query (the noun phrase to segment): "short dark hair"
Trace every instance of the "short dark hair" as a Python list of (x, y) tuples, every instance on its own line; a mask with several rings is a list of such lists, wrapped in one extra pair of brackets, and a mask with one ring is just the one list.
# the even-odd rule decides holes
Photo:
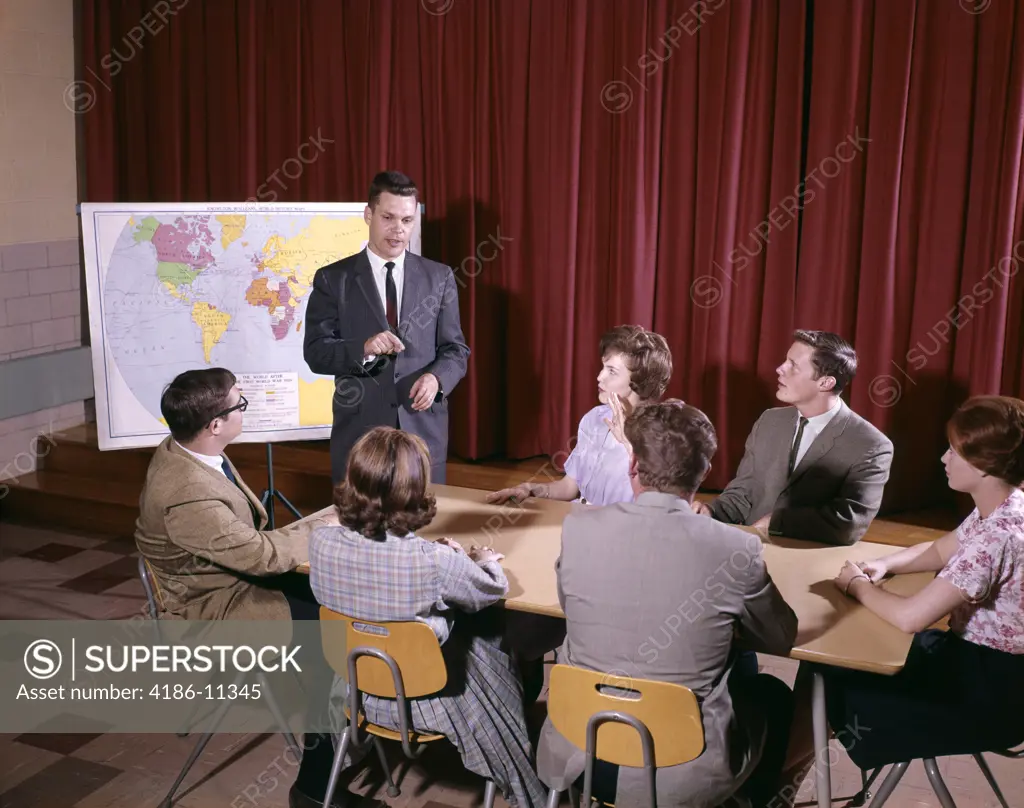
[(969, 398), (953, 415), (947, 423), (947, 436), (952, 449), (975, 468), (1002, 480), (1012, 486), (1019, 487), (1024, 481), (1024, 400), (1005, 396), (985, 395)]
[(428, 492), (430, 464), (429, 451), (423, 439), (416, 435), (390, 427), (381, 426), (373, 428), (358, 440), (349, 454), (345, 479), (335, 487), (334, 500), (341, 524), (369, 538), (384, 540), (386, 530), (400, 537), (415, 531), (430, 523), (436, 514), (435, 496)]
[(605, 333), (600, 340), (600, 355), (603, 361), (610, 353), (619, 353), (630, 372), (630, 386), (642, 401), (652, 401), (662, 398), (672, 375), (672, 354), (664, 337), (639, 325), (620, 325)]
[(625, 435), (636, 459), (639, 481), (644, 488), (687, 496), (696, 492), (710, 465), (718, 446), (716, 431), (709, 418), (700, 410), (677, 399), (670, 399), (665, 401), (640, 407), (627, 418), (624, 427)]
[(160, 409), (174, 439), (180, 443), (190, 442), (226, 408), (231, 389), (236, 383), (236, 378), (230, 370), (217, 368), (191, 370), (180, 374), (166, 386), (161, 396)]
[(841, 337), (831, 332), (801, 329), (794, 332), (793, 339), (813, 348), (812, 361), (816, 374), (815, 379), (828, 375), (835, 379), (834, 393), (841, 394), (855, 376), (857, 368), (857, 356), (852, 346)]
[(412, 196), (418, 200), (418, 189), (413, 180), (403, 173), (395, 171), (383, 171), (374, 176), (370, 186), (368, 198), (368, 204), (371, 209), (375, 209), (382, 193), (386, 192), (399, 196)]

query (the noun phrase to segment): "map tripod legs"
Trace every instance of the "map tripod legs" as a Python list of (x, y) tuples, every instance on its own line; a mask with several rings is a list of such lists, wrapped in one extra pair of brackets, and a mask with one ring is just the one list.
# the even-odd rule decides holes
[(272, 444), (268, 443), (266, 447), (266, 453), (268, 473), (268, 486), (261, 498), (261, 503), (264, 507), (268, 516), (268, 529), (275, 530), (275, 513), (274, 502), (275, 498), (283, 503), (297, 519), (301, 519), (302, 515), (282, 492), (275, 490), (272, 449)]

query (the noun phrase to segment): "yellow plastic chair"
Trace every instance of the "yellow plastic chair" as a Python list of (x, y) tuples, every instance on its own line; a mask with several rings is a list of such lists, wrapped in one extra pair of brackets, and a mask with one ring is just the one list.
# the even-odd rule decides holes
[[(598, 759), (613, 764), (645, 769), (651, 808), (656, 807), (656, 769), (689, 762), (702, 754), (705, 742), (699, 705), (693, 691), (678, 684), (617, 676), (556, 663), (551, 672), (548, 701), (548, 715), (553, 725), (566, 739), (586, 753), (582, 807), (589, 808), (591, 802), (594, 760)], [(557, 808), (561, 792), (551, 787), (548, 800), (548, 808)], [(604, 688), (631, 691), (628, 696), (606, 692)]]
[[(389, 797), (399, 796), (400, 790), (393, 781), (381, 739), (400, 741), (406, 758), (414, 761), (426, 750), (426, 744), (446, 738), (443, 734), (419, 733), (413, 730), (408, 700), (431, 695), (443, 689), (447, 682), (447, 669), (437, 637), (427, 624), (420, 622), (377, 622), (358, 620), (321, 606), (320, 615), (322, 643), (326, 660), (335, 672), (348, 682), (349, 698), (345, 713), (349, 721), (335, 755), (323, 805), (331, 805), (345, 755), (350, 749), (361, 750), (372, 741), (387, 779)], [(369, 723), (360, 708), (363, 694), (398, 701), (399, 731)], [(487, 779), (483, 808), (493, 808), (496, 791), (494, 782)]]

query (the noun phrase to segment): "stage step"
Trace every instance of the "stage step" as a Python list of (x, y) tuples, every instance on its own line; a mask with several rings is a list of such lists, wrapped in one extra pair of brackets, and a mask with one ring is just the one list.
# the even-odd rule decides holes
[(5, 483), (11, 489), (0, 505), (2, 520), (43, 527), (70, 530), (131, 540), (137, 515), (140, 487), (120, 481), (107, 480), (94, 476), (76, 475), (41, 469)]
[[(54, 434), (54, 445), (39, 461), (39, 470), (1, 483), (10, 489), (4, 497), (0, 486), (0, 520), (87, 532), (132, 541), (139, 500), (153, 449), (145, 448), (100, 452), (94, 424), (88, 424)], [(273, 444), (275, 487), (306, 515), (331, 503), (330, 459), (328, 441)], [(562, 475), (544, 457), (529, 460), (477, 463), (452, 460), (447, 463), (447, 482), (452, 485), (488, 490), (510, 487), (523, 480), (550, 481)], [(950, 511), (928, 511), (876, 519), (863, 540), (894, 545), (908, 546), (937, 538), (955, 527), (961, 517)], [(268, 485), (265, 444), (233, 444), (227, 452), (252, 490), (261, 495)], [(278, 527), (294, 521), (293, 515), (279, 502), (274, 513)], [(715, 494), (699, 494), (699, 499), (710, 500)]]
[[(39, 458), (37, 471), (1, 483), (11, 489), (0, 497), (0, 520), (87, 532), (132, 541), (138, 505), (154, 447), (100, 451), (94, 422), (53, 434), (53, 445)], [(331, 504), (329, 441), (310, 441), (273, 444), (274, 486), (304, 515)], [(506, 487), (528, 478), (546, 482), (561, 475), (543, 458), (528, 461), (479, 464), (451, 460), (446, 467), (448, 484), (491, 490)], [(238, 443), (230, 446), (227, 452), (248, 486), (260, 496), (268, 486), (266, 444)], [(294, 522), (294, 516), (278, 501), (274, 512), (277, 527)]]

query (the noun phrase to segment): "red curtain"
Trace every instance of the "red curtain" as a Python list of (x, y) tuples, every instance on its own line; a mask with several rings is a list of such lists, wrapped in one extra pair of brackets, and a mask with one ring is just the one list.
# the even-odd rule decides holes
[[(457, 268), (463, 325), (474, 356), (453, 403), (452, 452), (463, 457), (565, 455), (581, 415), (594, 405), (600, 334), (617, 323), (638, 322), (666, 334), (677, 366), (669, 393), (705, 409), (719, 430), (721, 446), (708, 486), (723, 487), (736, 469), (750, 425), (773, 401), (774, 375), (795, 327), (824, 328), (845, 335), (858, 349), (860, 367), (847, 401), (894, 439), (897, 453), (885, 509), (925, 506), (947, 496), (939, 460), (950, 410), (971, 393), (1024, 394), (1022, 291), (1013, 249), (1024, 260), (1022, 209), (1022, 12), (1012, 0), (646, 0), (165, 0), (81, 0), (82, 58), (77, 106), (83, 113), (88, 201), (284, 201), (363, 200), (372, 174), (385, 167), (402, 169), (420, 184), (427, 213), (424, 252)], [(305, 142), (303, 171), (282, 169)]]

